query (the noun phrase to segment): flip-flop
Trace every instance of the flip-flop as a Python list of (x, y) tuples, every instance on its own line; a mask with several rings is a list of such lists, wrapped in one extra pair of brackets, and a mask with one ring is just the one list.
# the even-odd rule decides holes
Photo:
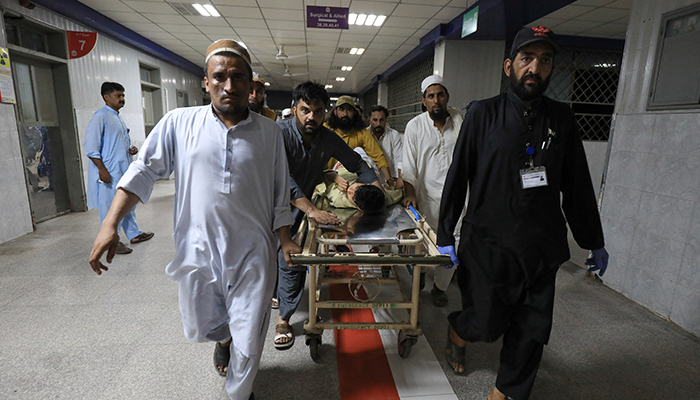
[[(278, 350), (285, 350), (290, 348), (293, 346), (295, 338), (293, 330), (291, 326), (287, 324), (277, 324), (275, 328), (274, 346)], [(278, 340), (282, 338), (286, 338), (289, 340), (286, 342), (282, 342), (278, 343)]]
[[(464, 375), (466, 370), (465, 351), (466, 347), (460, 347), (455, 343), (451, 339), (449, 335), (450, 328), (448, 325), (448, 332), (447, 343), (445, 351), (446, 360), (456, 375)], [(450, 363), (456, 363), (465, 367), (465, 370), (462, 372), (455, 370)]]
[(218, 368), (222, 366), (227, 368), (229, 363), (230, 357), (230, 346), (224, 346), (217, 342), (215, 347), (214, 358), (214, 365), (217, 372), (221, 377), (226, 377), (227, 372)]

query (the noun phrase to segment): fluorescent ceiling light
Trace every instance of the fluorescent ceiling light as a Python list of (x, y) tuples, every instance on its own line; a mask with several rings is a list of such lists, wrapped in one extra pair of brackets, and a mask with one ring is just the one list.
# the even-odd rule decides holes
[(351, 71), (353, 67), (351, 66), (342, 66), (341, 70), (344, 71)]
[(357, 25), (374, 26), (378, 27), (383, 24), (387, 17), (384, 15), (366, 14), (362, 14), (350, 13), (348, 19), (349, 25)]
[(364, 48), (358, 48), (357, 53), (355, 54), (359, 55), (363, 54), (365, 50)]
[(336, 101), (340, 98), (336, 97), (330, 97), (330, 100), (332, 101)]
[(265, 81), (264, 86), (270, 86), (270, 82), (266, 82)]
[(345, 77), (336, 77), (336, 81), (344, 81), (345, 79)]
[(203, 16), (211, 16), (211, 14), (200, 4), (198, 4), (196, 3), (191, 5)]
[(358, 48), (351, 48), (350, 53), (348, 53), (352, 55), (357, 54), (358, 50)]
[(333, 85), (325, 85), (325, 89), (328, 89), (333, 88)]
[(204, 4), (203, 7), (208, 11), (211, 16), (216, 17), (220, 17), (220, 16), (219, 12), (215, 9), (213, 5), (209, 4)]

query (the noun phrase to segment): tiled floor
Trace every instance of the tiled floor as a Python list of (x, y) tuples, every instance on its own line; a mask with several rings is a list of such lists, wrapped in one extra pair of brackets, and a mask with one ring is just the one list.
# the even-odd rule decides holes
[[(108, 272), (98, 277), (86, 263), (98, 225), (98, 212), (73, 213), (38, 224), (35, 232), (0, 246), (0, 399), (226, 399), (223, 381), (214, 371), (212, 364), (213, 344), (189, 343), (183, 337), (177, 302), (177, 287), (162, 272), (172, 256), (172, 181), (159, 181), (150, 202), (136, 209), (140, 228), (157, 233), (153, 240), (135, 245), (133, 254), (116, 257)], [(560, 271), (552, 339), (547, 347), (532, 397), (540, 400), (577, 399), (700, 399), (700, 340), (612, 291), (574, 267)], [(301, 335), (292, 349), (282, 352), (274, 350), (271, 340), (277, 314), (274, 310), (261, 368), (254, 387), (257, 399), (339, 399), (337, 370), (332, 331), (324, 332), (321, 361), (313, 363)], [(455, 283), (449, 288), (450, 307), (438, 310), (430, 304), (428, 291), (422, 291), (420, 319), (426, 342), (431, 345), (458, 399), (485, 399), (494, 382), (498, 361), (499, 343), (468, 345), (468, 376), (454, 376), (442, 360), (447, 313), (460, 302)], [(306, 314), (305, 302), (292, 320), (296, 332), (300, 335)]]

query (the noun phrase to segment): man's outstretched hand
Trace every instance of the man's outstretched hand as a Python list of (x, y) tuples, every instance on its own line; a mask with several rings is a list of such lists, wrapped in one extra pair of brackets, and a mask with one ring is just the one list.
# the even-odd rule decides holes
[(93, 244), (92, 251), (89, 259), (89, 263), (93, 270), (99, 275), (101, 275), (103, 270), (107, 271), (108, 267), (101, 262), (100, 260), (105, 251), (107, 252), (106, 261), (110, 264), (115, 255), (116, 249), (119, 242), (119, 237), (116, 231), (107, 227), (104, 224)]

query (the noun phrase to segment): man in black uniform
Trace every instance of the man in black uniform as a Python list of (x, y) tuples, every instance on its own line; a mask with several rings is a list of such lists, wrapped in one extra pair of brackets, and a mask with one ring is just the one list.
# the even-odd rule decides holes
[[(465, 343), (478, 341), (493, 342), (503, 335), (503, 344), (495, 387), (488, 396), (489, 400), (528, 399), (551, 330), (556, 272), (561, 264), (570, 258), (567, 239), (567, 220), (578, 244), (584, 249), (592, 249), (593, 255), (586, 263), (603, 275), (608, 261), (598, 209), (584, 150), (572, 110), (566, 105), (543, 96), (552, 72), (554, 54), (560, 50), (552, 31), (544, 27), (522, 28), (515, 37), (509, 58), (504, 61), (504, 69), (512, 84), (507, 93), (473, 104), (464, 120), (442, 194), (437, 243), (442, 254), (450, 254), (458, 268), (458, 281), (463, 300), (463, 310), (449, 315), (449, 338), (446, 353), (448, 361), (458, 375), (465, 371)], [(464, 205), (467, 188), (470, 194), (467, 213), (463, 220), (458, 257), (455, 253), (453, 231)]]

